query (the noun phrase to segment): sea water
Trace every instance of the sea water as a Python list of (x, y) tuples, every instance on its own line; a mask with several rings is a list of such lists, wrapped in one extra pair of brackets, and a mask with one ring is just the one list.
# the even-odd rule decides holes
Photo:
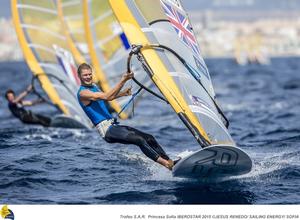
[[(24, 62), (0, 62), (1, 105), (0, 110), (0, 170), (1, 176), (0, 187), (1, 203), (16, 204), (291, 204), (300, 203), (300, 86), (300, 58), (278, 58), (272, 60), (271, 65), (260, 65), (238, 66), (230, 59), (212, 59), (207, 61), (218, 101), (230, 121), (230, 132), (237, 144), (250, 155), (254, 162), (253, 170), (244, 176), (234, 177), (224, 182), (208, 183), (203, 180), (190, 180), (172, 177), (169, 171), (147, 159), (135, 145), (109, 144), (102, 140), (96, 130), (85, 130), (54, 128), (45, 128), (41, 126), (24, 125), (10, 113), (3, 95), (6, 89), (12, 88), (20, 93), (31, 81), (31, 74)], [(200, 149), (198, 145), (171, 108), (154, 97), (148, 96), (135, 106), (135, 116), (123, 123), (153, 134), (169, 155), (174, 159), (177, 155)], [(29, 108), (33, 111), (52, 116), (57, 113), (56, 109), (44, 103), (43, 105)], [(31, 94), (30, 99), (37, 98)]]

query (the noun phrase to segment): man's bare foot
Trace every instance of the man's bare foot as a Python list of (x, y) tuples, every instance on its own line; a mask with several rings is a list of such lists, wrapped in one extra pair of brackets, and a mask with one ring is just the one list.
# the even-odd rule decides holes
[(166, 160), (161, 157), (159, 157), (156, 162), (162, 165), (167, 168), (167, 169), (172, 170), (172, 169), (174, 165), (173, 161), (171, 160)]
[(183, 158), (180, 157), (174, 160), (169, 159), (168, 162), (169, 164), (167, 168), (170, 170), (172, 170), (175, 165)]
[(172, 169), (174, 165), (174, 161), (170, 159), (168, 160), (168, 164), (167, 168), (170, 170), (172, 170)]

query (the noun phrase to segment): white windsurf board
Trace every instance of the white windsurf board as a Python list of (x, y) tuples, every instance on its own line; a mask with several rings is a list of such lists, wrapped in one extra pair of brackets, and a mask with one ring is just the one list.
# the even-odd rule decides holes
[(241, 149), (235, 146), (223, 145), (213, 145), (208, 147), (201, 149), (181, 159), (173, 168), (172, 172), (174, 177), (195, 178), (216, 178), (233, 176), (245, 174), (251, 171), (252, 165), (252, 161), (248, 154)]

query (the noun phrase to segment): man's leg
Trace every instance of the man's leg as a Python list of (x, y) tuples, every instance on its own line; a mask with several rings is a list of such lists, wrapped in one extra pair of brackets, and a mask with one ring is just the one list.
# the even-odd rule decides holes
[(166, 160), (169, 160), (170, 159), (166, 153), (160, 145), (153, 136), (153, 135), (146, 133), (143, 132), (136, 129), (135, 128), (135, 132), (141, 136), (145, 137), (144, 138), (147, 142), (149, 146), (157, 152), (160, 156)]
[[(169, 159), (169, 158), (166, 154), (158, 144), (157, 145), (161, 148), (162, 152), (157, 152), (154, 147), (149, 144), (149, 140), (147, 142), (147, 137), (149, 139), (149, 135), (143, 135), (146, 133), (141, 132), (138, 130), (128, 126), (112, 125), (108, 130), (106, 134), (104, 139), (108, 142), (110, 143), (114, 143), (133, 144), (139, 146), (142, 151), (146, 156), (154, 161), (159, 163), (169, 169), (171, 169), (173, 165), (173, 161)], [(160, 155), (163, 151), (163, 155), (166, 158), (164, 158)]]
[(34, 114), (34, 115), (38, 120), (40, 124), (46, 127), (49, 127), (51, 122), (51, 118), (38, 114)]
[(51, 119), (47, 117), (37, 114), (35, 114), (30, 111), (29, 110), (26, 114), (22, 115), (21, 119), (24, 123), (33, 124), (40, 124), (47, 127), (50, 125)]

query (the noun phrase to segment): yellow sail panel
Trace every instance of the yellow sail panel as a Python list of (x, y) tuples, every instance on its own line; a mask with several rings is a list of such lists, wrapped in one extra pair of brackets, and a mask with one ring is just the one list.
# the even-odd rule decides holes
[[(68, 115), (81, 123), (86, 127), (92, 127), (90, 122), (82, 110), (78, 103), (76, 94), (78, 89), (78, 84), (74, 83), (77, 76), (76, 71), (76, 67), (64, 57), (60, 56), (68, 53), (68, 46), (66, 43), (66, 39), (62, 33), (63, 28), (57, 14), (56, 6), (53, 1), (43, 0), (37, 1), (13, 0), (11, 5), (14, 24), (20, 44), (24, 54), (24, 56), (32, 72), (40, 82), (42, 87), (49, 97), (52, 102), (65, 114)], [(65, 51), (62, 53), (58, 54), (58, 51)]]
[(57, 0), (57, 7), (59, 18), (61, 22), (64, 27), (63, 32), (67, 40), (68, 44), (75, 59), (77, 63), (89, 62), (90, 58), (85, 37), (83, 21), (82, 10), (82, 5), (81, 1), (67, 0)]
[[(75, 59), (77, 64), (86, 63), (91, 63), (90, 51), (89, 50), (84, 27), (83, 14), (83, 3), (79, 0), (57, 0), (56, 2), (59, 19), (63, 28), (63, 32), (70, 50), (73, 55)], [(93, 81), (97, 84), (102, 88), (102, 82), (99, 76), (98, 71), (99, 70), (95, 69), (93, 77)]]
[(93, 0), (89, 2), (90, 8), (91, 17), (94, 18), (93, 23), (94, 29), (95, 39), (97, 39), (96, 46), (101, 48), (102, 52), (108, 61), (114, 54), (122, 45), (122, 43), (119, 37), (119, 33), (122, 32), (116, 19), (114, 15), (111, 10), (108, 0)]

